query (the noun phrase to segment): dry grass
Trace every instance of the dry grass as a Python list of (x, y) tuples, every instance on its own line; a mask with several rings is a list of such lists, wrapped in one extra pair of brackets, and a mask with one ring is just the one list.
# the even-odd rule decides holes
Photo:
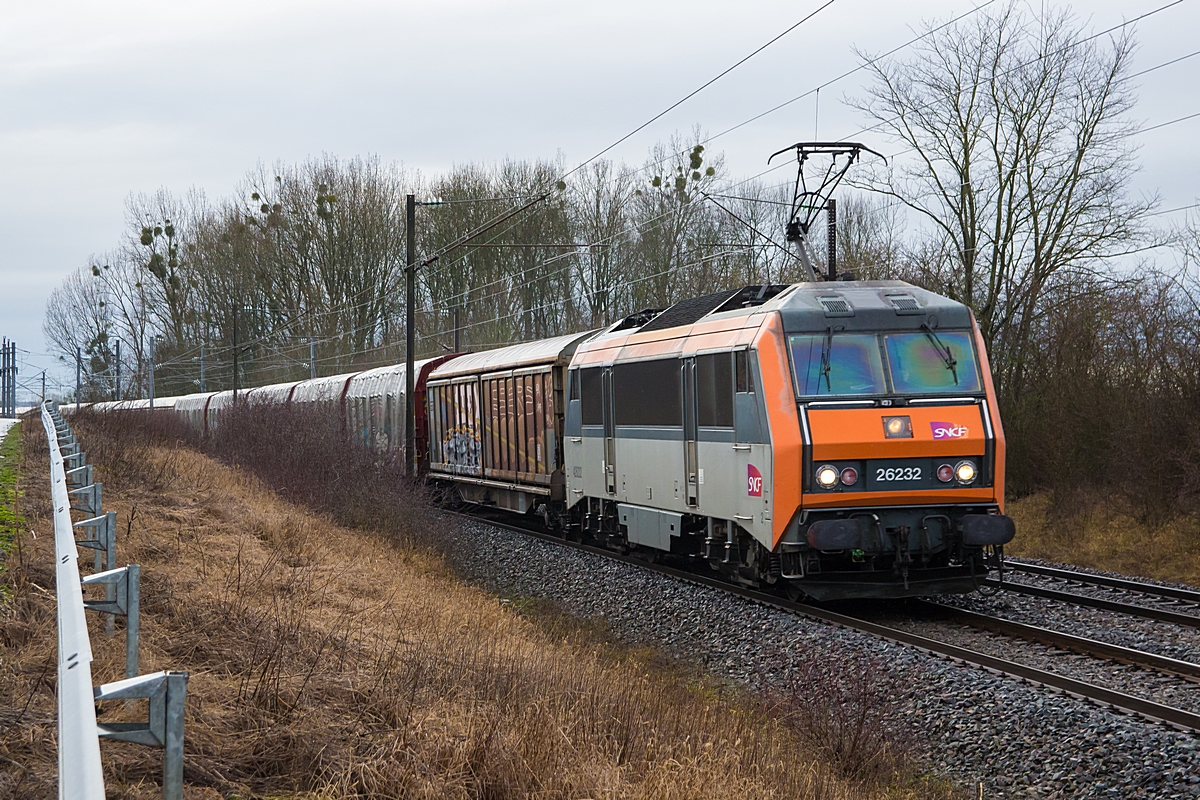
[(1011, 555), (1036, 558), (1149, 578), (1200, 585), (1200, 519), (1179, 515), (1161, 522), (1149, 520), (1124, 508), (1111, 498), (1079, 498), (1068, 504), (1053, 500), (1047, 493), (1011, 501), (1006, 508), (1017, 525), (1017, 537), (1004, 549)]
[[(848, 780), (794, 729), (748, 700), (725, 696), (710, 683), (688, 683), (687, 676), (653, 657), (606, 642), (602, 632), (494, 598), (453, 578), (438, 557), (378, 535), (347, 529), (278, 497), (254, 477), (191, 450), (146, 437), (133, 455), (116, 453), (100, 432), (79, 430), (90, 451), (107, 455), (115, 469), (101, 469), (106, 504), (120, 519), (119, 561), (142, 564), (142, 670), (188, 669), (191, 673), (187, 711), (185, 779), (188, 797), (280, 797), (641, 798), (742, 797), (839, 798), (948, 796), (897, 773), (857, 784)], [(43, 472), (30, 468), (23, 483), (28, 531), (8, 577), (13, 594), (0, 633), (0, 797), (51, 798), (55, 793), (54, 625), (51, 521)], [(128, 744), (103, 742), (110, 798), (158, 798), (161, 752)], [(93, 676), (98, 683), (123, 676), (123, 638), (106, 639), (95, 624)], [(45, 444), (40, 425), (25, 425), (26, 463), (45, 464)], [(115, 703), (101, 706), (108, 720), (131, 712)]]

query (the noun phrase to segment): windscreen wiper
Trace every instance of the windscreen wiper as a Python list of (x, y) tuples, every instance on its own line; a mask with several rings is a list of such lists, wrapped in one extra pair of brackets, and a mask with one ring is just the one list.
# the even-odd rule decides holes
[(936, 332), (925, 323), (921, 323), (921, 328), (944, 362), (946, 366), (952, 373), (955, 385), (959, 384), (956, 367), (957, 363), (949, 346), (944, 344), (937, 335)]
[[(827, 385), (827, 392), (831, 392), (830, 372), (831, 368), (830, 361), (833, 331), (833, 327), (829, 326), (823, 343), (821, 356), (820, 375), (824, 377)], [(818, 391), (819, 387), (820, 376), (818, 379)]]

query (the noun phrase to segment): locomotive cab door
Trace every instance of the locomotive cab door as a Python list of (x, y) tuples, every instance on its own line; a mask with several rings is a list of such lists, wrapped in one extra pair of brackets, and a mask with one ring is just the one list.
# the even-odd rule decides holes
[(696, 378), (696, 361), (694, 357), (682, 358), (681, 368), (683, 375), (682, 387), (683, 393), (683, 415), (685, 446), (684, 465), (687, 505), (691, 507), (697, 507), (699, 503), (698, 492), (698, 475), (699, 471), (697, 442), (698, 436)]
[(616, 494), (616, 453), (613, 372), (612, 367), (606, 367), (603, 372), (602, 381), (604, 438), (604, 467), (606, 491), (610, 494)]
[(768, 433), (759, 385), (755, 354), (747, 349), (734, 350), (735, 395), (734, 400), (735, 421), (734, 466), (737, 471), (736, 478), (741, 484), (736, 496), (734, 522), (762, 541), (769, 537), (770, 517), (771, 462)]

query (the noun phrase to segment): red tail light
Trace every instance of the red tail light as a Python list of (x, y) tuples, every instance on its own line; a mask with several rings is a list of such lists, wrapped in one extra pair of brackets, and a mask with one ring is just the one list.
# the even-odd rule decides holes
[(841, 471), (840, 478), (843, 485), (850, 486), (854, 485), (858, 479), (858, 473), (853, 467), (847, 467)]

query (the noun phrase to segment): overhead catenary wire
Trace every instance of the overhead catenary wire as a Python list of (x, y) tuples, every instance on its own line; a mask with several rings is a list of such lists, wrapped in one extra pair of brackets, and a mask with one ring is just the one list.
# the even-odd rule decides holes
[[(562, 174), (559, 179), (560, 183), (567, 178), (601, 157), (616, 147), (721, 79), (798, 28), (837, 1), (827, 0), (823, 4), (765, 43), (657, 114), (610, 144), (594, 155)], [(427, 261), (423, 266), (429, 266)]]
[(1136, 78), (1141, 76), (1175, 64), (1191, 58), (1200, 55), (1200, 50), (1198, 50), (1170, 60), (1132, 74), (1128, 76), (1128, 79)]
[(789, 34), (833, 4), (837, 0), (827, 0), (823, 4), (786, 29), (686, 95), (598, 152), (560, 177), (561, 181), (593, 162), (683, 104)]
[(1177, 212), (1196, 208), (1200, 208), (1200, 202), (1196, 202), (1191, 204), (1160, 210), (1148, 214), (1145, 216), (1159, 216)]
[(1190, 114), (1145, 128), (1140, 129), (1135, 132), (1137, 134), (1142, 134), (1159, 129), (1185, 121), (1200, 117), (1200, 112), (1196, 112)]

